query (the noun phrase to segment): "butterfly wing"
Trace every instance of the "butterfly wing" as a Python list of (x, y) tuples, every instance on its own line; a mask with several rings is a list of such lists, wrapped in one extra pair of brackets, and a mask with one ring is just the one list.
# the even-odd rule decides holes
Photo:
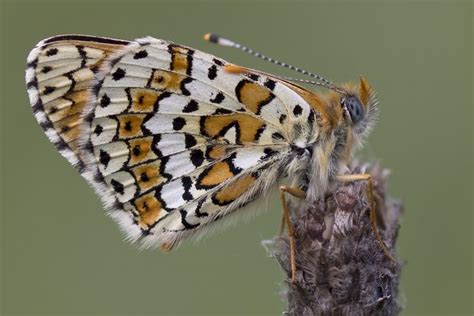
[(82, 116), (84, 120), (80, 125), (80, 143), (78, 155), (86, 164), (83, 175), (94, 187), (110, 210), (110, 215), (118, 221), (130, 240), (139, 241), (146, 246), (165, 245), (169, 247), (178, 243), (187, 236), (206, 231), (212, 224), (263, 193), (275, 180), (292, 155), (292, 147), (302, 135), (302, 130), (315, 115), (307, 102), (291, 89), (267, 76), (250, 72), (243, 74), (228, 73), (225, 69), (226, 62), (211, 55), (183, 46), (157, 39), (146, 38), (134, 41), (108, 55), (99, 67)]
[(96, 73), (105, 59), (111, 54), (126, 46), (130, 42), (119, 40), (77, 35), (66, 35), (49, 38), (42, 41), (30, 52), (27, 60), (26, 79), (29, 98), (36, 118), (46, 134), (62, 155), (72, 164), (80, 169), (84, 167), (78, 154), (78, 142), (82, 120), (82, 113), (89, 98), (89, 91)]

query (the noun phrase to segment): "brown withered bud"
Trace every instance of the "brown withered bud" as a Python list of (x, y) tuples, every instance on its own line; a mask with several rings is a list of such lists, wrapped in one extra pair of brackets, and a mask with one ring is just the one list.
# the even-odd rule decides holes
[[(287, 289), (282, 293), (288, 303), (286, 315), (396, 315), (402, 310), (398, 298), (398, 289), (402, 262), (395, 262), (385, 255), (379, 242), (376, 238), (369, 219), (369, 211), (366, 192), (368, 187), (366, 181), (355, 182), (338, 184), (332, 193), (310, 205), (304, 204), (292, 212), (292, 221), (295, 228), (297, 273), (296, 282), (291, 282), (289, 243), (286, 234), (277, 237), (271, 241), (273, 248), (272, 253), (287, 275)], [(352, 167), (352, 174), (368, 172), (373, 176), (374, 190), (379, 231), (390, 253), (395, 257), (395, 248), (402, 205), (398, 202), (386, 196), (386, 179), (389, 173), (376, 165), (369, 167)]]

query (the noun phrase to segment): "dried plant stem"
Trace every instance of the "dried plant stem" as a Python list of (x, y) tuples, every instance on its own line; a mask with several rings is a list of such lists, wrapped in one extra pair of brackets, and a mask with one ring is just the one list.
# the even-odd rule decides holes
[[(286, 274), (288, 287), (284, 294), (288, 302), (287, 314), (292, 315), (397, 315), (401, 309), (398, 299), (398, 290), (401, 268), (401, 264), (392, 261), (382, 250), (369, 221), (368, 206), (365, 189), (367, 184), (363, 181), (339, 185), (331, 194), (311, 205), (303, 205), (293, 211), (292, 218), (296, 234), (297, 277), (295, 284), (290, 281), (291, 274), (289, 258), (288, 238), (284, 236), (277, 237), (272, 241), (274, 245), (274, 255)], [(389, 250), (393, 254), (399, 226), (399, 219), (402, 212), (401, 204), (386, 197), (385, 179), (388, 173), (376, 166), (369, 169), (373, 177), (375, 198), (380, 232)], [(360, 173), (361, 168), (354, 168), (353, 173)]]

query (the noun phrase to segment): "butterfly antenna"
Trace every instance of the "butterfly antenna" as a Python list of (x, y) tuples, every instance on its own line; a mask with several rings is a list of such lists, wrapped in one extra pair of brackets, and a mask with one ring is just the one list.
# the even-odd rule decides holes
[(283, 76), (282, 78), (288, 81), (302, 83), (314, 85), (332, 89), (333, 90), (341, 94), (346, 92), (346, 91), (334, 85), (329, 86), (320, 82), (311, 80), (302, 79), (298, 78), (290, 77)]
[[(321, 86), (327, 88), (340, 92), (342, 90), (336, 86), (328, 80), (321, 76), (307, 71), (297, 67), (288, 64), (264, 55), (247, 47), (235, 42), (231, 40), (220, 36), (214, 33), (208, 33), (203, 36), (205, 40), (218, 45), (231, 47), (239, 49), (249, 54), (264, 60), (271, 63), (284, 67), (314, 78), (320, 82), (313, 81), (309, 81), (304, 83), (308, 83)], [(290, 80), (294, 78), (287, 78), (287, 80), (295, 81), (304, 82), (304, 80)]]

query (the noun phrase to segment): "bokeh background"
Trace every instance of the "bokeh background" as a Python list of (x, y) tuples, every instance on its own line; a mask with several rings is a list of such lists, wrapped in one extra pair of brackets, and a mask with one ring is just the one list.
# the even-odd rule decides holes
[(402, 223), (398, 246), (399, 256), (406, 260), (402, 279), (400, 299), (405, 306), (404, 315), (467, 315), (473, 313), (472, 270), (472, 197), (473, 189), (472, 76), (473, 8), (471, 2), (447, 1), (426, 2), (370, 1), (359, 2), (337, 1), (126, 1), (10, 1), (1, 3), (1, 186), (1, 223), (2, 279), (1, 312), (6, 315), (280, 315), (285, 306), (278, 293), (284, 288), (282, 273), (260, 243), (271, 238), (277, 230), (281, 211), (275, 194), (268, 195), (256, 207), (269, 209), (252, 221), (241, 223), (196, 245), (186, 246), (167, 256), (157, 251), (140, 251), (122, 241), (115, 223), (103, 215), (101, 204), (87, 184), (53, 148), (34, 119), (28, 101), (24, 81), (24, 69), (27, 53), (40, 39), (62, 33), (79, 33), (130, 39), (147, 35), (171, 40), (213, 53), (235, 63), (284, 75), (288, 72), (236, 51), (204, 42), (201, 35), (210, 31), (218, 32), (272, 56), (320, 73), (337, 82), (357, 79), (360, 74), (366, 76), (379, 93), (381, 108), (381, 119), (360, 156), (367, 160), (377, 160), (392, 171), (389, 189), (393, 196), (403, 200), (406, 210)]

